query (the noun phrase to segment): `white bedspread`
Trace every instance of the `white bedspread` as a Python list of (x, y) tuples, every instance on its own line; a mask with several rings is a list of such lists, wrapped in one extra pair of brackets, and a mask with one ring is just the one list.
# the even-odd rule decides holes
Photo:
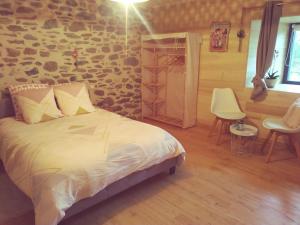
[(66, 117), (47, 122), (32, 125), (28, 125), (11, 118), (0, 119), (0, 155), (9, 176), (18, 187), (32, 199), (35, 209), (36, 225), (56, 225), (64, 216), (67, 209), (80, 200), (94, 195), (108, 185), (136, 171), (144, 169), (173, 157), (185, 154), (182, 146), (175, 138), (165, 131), (156, 127), (122, 117), (113, 113), (99, 109), (95, 112), (88, 114), (70, 117)]

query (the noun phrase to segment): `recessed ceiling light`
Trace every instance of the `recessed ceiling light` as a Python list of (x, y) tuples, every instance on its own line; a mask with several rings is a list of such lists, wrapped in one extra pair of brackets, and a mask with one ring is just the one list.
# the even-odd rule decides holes
[(121, 3), (128, 5), (129, 4), (140, 3), (150, 1), (148, 0), (110, 0), (113, 1)]

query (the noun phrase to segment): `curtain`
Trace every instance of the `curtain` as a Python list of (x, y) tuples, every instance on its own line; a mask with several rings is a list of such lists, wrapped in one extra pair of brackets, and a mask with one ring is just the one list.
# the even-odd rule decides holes
[(269, 69), (272, 63), (275, 47), (278, 29), (280, 18), (282, 14), (282, 1), (268, 1), (265, 5), (261, 28), (260, 33), (259, 41), (257, 50), (256, 69), (256, 74), (252, 81), (254, 85), (254, 89), (251, 96), (251, 100), (258, 100), (266, 96), (267, 88), (264, 79), (265, 75)]

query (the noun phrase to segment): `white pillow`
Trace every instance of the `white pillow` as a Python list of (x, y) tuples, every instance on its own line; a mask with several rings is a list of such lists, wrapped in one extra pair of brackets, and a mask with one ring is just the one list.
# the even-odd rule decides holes
[(96, 110), (94, 106), (92, 104), (85, 84), (81, 83), (69, 83), (69, 84), (57, 86), (54, 87), (54, 91), (59, 107), (63, 113), (65, 115), (69, 116), (88, 113), (93, 112)]
[(23, 118), (25, 122), (31, 124), (52, 120), (64, 116), (61, 112), (57, 107), (54, 96), (53, 88), (42, 88), (44, 89), (29, 90), (21, 91), (16, 95), (17, 103), (19, 108), (22, 113)]

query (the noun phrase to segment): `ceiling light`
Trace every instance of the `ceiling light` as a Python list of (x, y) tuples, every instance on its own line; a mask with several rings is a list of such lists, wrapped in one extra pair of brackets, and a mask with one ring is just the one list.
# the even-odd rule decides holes
[(110, 0), (113, 1), (125, 4), (126, 5), (137, 3), (140, 3), (150, 1), (148, 0)]

